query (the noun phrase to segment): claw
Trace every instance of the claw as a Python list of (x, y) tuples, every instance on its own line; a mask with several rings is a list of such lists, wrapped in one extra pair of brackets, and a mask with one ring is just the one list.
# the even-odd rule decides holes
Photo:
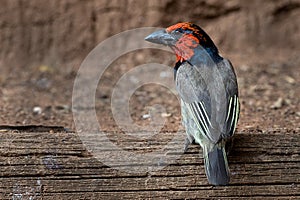
[(225, 149), (228, 156), (233, 148), (234, 141), (233, 138), (229, 138), (231, 139), (227, 140), (225, 147)]
[(186, 153), (190, 144), (194, 144), (195, 142), (194, 138), (190, 135), (188, 133), (186, 138), (185, 138), (184, 153)]

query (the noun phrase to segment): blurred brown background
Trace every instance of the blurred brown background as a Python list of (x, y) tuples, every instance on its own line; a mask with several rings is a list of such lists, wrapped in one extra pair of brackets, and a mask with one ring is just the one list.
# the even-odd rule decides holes
[[(287, 126), (296, 127), (299, 121), (299, 79), (300, 0), (252, 0), (233, 0), (229, 1), (217, 0), (193, 0), (189, 1), (163, 0), (126, 0), (122, 1), (112, 0), (29, 0), (2, 0), (0, 10), (0, 109), (1, 115), (0, 124), (55, 124), (74, 128), (72, 124), (71, 102), (73, 82), (81, 62), (96, 45), (110, 36), (129, 29), (152, 26), (159, 27), (165, 27), (181, 21), (191, 21), (205, 29), (219, 47), (221, 53), (231, 60), (235, 66), (239, 80), (242, 103), (242, 115), (240, 127), (257, 127), (263, 119), (266, 126), (274, 126), (283, 127)], [(105, 107), (110, 97), (110, 93), (97, 95), (99, 112)], [(180, 117), (178, 109), (173, 109), (170, 101), (171, 124), (179, 124)], [(142, 52), (138, 62), (142, 63), (156, 53)], [(147, 99), (143, 103), (151, 103), (155, 97)], [(35, 106), (41, 108), (41, 112), (34, 111)], [(131, 69), (134, 63), (124, 66)], [(136, 58), (133, 53), (130, 58)], [(137, 114), (137, 121), (141, 115)], [(163, 99), (165, 96), (157, 95)], [(178, 102), (174, 106), (178, 108)]]
[(55, 0), (51, 1), (37, 0), (5, 0), (1, 2), (0, 15), (0, 39), (1, 49), (0, 54), (1, 66), (13, 67), (44, 63), (54, 65), (63, 65), (81, 61), (96, 44), (110, 36), (129, 29), (151, 26), (160, 27), (166, 27), (177, 22), (186, 21), (191, 21), (203, 27), (212, 37), (222, 51), (242, 54), (257, 53), (281, 54), (286, 51), (297, 56), (295, 51), (298, 50), (300, 21), (299, 15), (300, 1), (291, 0), (271, 0), (261, 1), (233, 0), (229, 1), (215, 0), (197, 0), (187, 1), (165, 0), (138, 1), (126, 0), (122, 1), (106, 0), (89, 0), (85, 1), (79, 0)]

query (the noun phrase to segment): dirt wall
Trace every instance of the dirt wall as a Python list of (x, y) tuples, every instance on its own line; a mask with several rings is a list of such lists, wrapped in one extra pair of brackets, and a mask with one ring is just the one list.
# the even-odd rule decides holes
[(294, 0), (268, 0), (264, 1), (256, 0), (251, 1), (245, 0), (233, 0), (229, 1), (217, 0), (200, 1), (196, 0), (187, 1), (165, 0), (125, 0), (121, 1), (113, 0), (89, 0), (85, 1), (79, 0), (2, 0), (0, 10), (0, 66), (13, 67), (24, 67), (35, 64), (62, 65), (73, 65), (81, 61), (96, 44), (110, 36), (123, 31), (137, 27), (154, 26), (165, 27), (180, 21), (191, 21), (200, 25), (209, 33), (223, 51), (240, 54), (257, 52), (261, 53), (270, 52), (274, 53), (289, 52), (284, 55), (299, 55), (300, 23), (300, 0)]

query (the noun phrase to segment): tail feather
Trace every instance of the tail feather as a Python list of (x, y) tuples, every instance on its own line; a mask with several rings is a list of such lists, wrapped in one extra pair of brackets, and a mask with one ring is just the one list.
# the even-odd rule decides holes
[(212, 151), (207, 151), (207, 152), (204, 156), (206, 174), (208, 179), (209, 183), (215, 185), (228, 185), (228, 184), (230, 180), (229, 173), (229, 169), (227, 161), (227, 157), (225, 149), (225, 147), (219, 147), (215, 145)]

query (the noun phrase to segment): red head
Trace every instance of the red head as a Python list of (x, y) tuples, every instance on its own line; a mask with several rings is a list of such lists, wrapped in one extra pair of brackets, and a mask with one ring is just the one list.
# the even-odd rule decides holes
[(197, 48), (201, 47), (205, 49), (209, 48), (212, 51), (218, 52), (216, 47), (208, 35), (198, 26), (189, 22), (184, 22), (173, 25), (169, 27), (164, 30), (157, 31), (151, 34), (145, 38), (146, 40), (154, 43), (163, 44), (169, 46), (173, 49), (176, 55), (176, 61), (188, 60), (193, 57)]

